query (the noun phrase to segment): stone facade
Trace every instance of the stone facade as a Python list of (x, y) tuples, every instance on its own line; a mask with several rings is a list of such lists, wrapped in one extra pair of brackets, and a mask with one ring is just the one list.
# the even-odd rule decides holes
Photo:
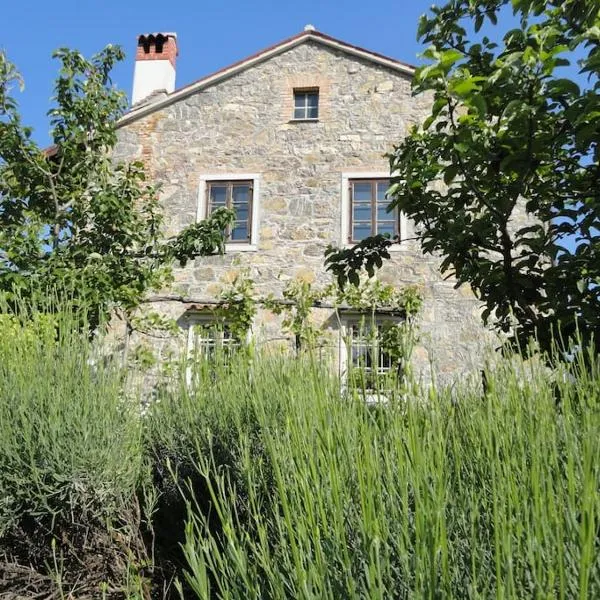
[[(300, 277), (324, 286), (332, 280), (323, 268), (323, 253), (328, 243), (344, 244), (342, 200), (344, 174), (381, 174), (389, 171), (386, 155), (411, 127), (429, 112), (428, 99), (412, 97), (407, 74), (310, 39), (168, 105), (127, 122), (120, 128), (119, 156), (144, 160), (152, 177), (162, 185), (161, 200), (164, 205), (170, 234), (204, 216), (199, 213), (199, 189), (208, 177), (253, 174), (259, 183), (256, 237), (247, 248), (228, 247), (226, 255), (202, 258), (175, 272), (174, 291), (185, 296), (209, 300), (217, 297), (222, 283), (236, 273), (247, 269), (259, 295), (280, 295), (288, 280)], [(454, 289), (454, 282), (441, 279), (438, 259), (423, 255), (413, 238), (411, 223), (404, 223), (404, 240), (393, 250), (392, 258), (379, 273), (380, 278), (395, 285), (418, 284), (425, 299), (420, 321), (421, 341), (415, 353), (415, 362), (425, 374), (431, 363), (441, 376), (472, 370), (481, 359), (480, 348), (487, 336), (480, 323), (480, 307), (468, 289)], [(293, 89), (299, 87), (319, 87), (320, 112), (318, 121), (293, 121)], [(277, 337), (278, 320), (265, 310), (258, 313), (253, 333), (264, 338)], [(337, 322), (330, 310), (320, 309), (316, 317), (329, 331), (332, 348), (336, 348)], [(186, 306), (177, 302), (160, 305), (161, 310), (185, 323)]]

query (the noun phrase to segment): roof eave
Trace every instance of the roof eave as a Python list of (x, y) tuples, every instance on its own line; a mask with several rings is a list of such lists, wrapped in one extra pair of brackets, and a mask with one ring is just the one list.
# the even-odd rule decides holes
[(313, 40), (346, 53), (386, 67), (412, 77), (416, 71), (414, 66), (393, 59), (344, 42), (317, 31), (306, 31), (285, 40), (274, 46), (270, 47), (175, 91), (163, 98), (137, 108), (133, 108), (119, 119), (117, 126), (122, 127), (155, 111), (162, 109), (203, 89), (224, 80), (261, 62), (286, 51), (309, 40)]

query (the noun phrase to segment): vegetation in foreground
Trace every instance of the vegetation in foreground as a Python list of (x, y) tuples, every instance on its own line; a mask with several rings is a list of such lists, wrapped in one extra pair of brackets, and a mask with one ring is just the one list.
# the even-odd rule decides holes
[(294, 362), (283, 357), (240, 354), (227, 365), (197, 361), (192, 387), (185, 387), (185, 368), (164, 386), (144, 412), (124, 390), (125, 378), (118, 358), (102, 343), (78, 332), (68, 313), (57, 318), (32, 315), (22, 324), (15, 316), (0, 316), (0, 595), (7, 598), (153, 598), (287, 598), (536, 597), (587, 598), (600, 596), (599, 530), (600, 370), (592, 355), (566, 372), (564, 364), (552, 371), (537, 363), (501, 362), (488, 373), (486, 395), (477, 388), (412, 390), (400, 401), (369, 407), (357, 397), (340, 397), (338, 383), (306, 354)]

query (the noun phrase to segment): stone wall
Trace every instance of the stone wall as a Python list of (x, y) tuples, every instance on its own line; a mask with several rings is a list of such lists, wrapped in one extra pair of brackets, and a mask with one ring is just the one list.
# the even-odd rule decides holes
[[(300, 45), (247, 70), (124, 126), (120, 131), (119, 156), (144, 159), (151, 176), (162, 184), (161, 198), (167, 217), (168, 234), (196, 221), (199, 182), (205, 174), (232, 173), (257, 173), (260, 179), (259, 233), (256, 251), (228, 251), (226, 255), (199, 259), (184, 269), (177, 269), (174, 290), (189, 297), (208, 299), (217, 297), (222, 282), (244, 268), (255, 282), (258, 294), (280, 294), (289, 279), (300, 276), (321, 286), (331, 282), (323, 267), (323, 252), (328, 243), (342, 243), (341, 218), (342, 174), (346, 172), (388, 172), (388, 162), (384, 156), (408, 131), (412, 124), (422, 120), (429, 110), (426, 99), (411, 97), (409, 77), (389, 69), (347, 55), (311, 41)], [(439, 259), (421, 254), (409, 222), (406, 229), (407, 240), (402, 242), (380, 273), (380, 278), (395, 285), (418, 284), (425, 298), (421, 322), (422, 338), (414, 359), (425, 374), (431, 360), (440, 376), (449, 375), (476, 368), (486, 334), (480, 324), (478, 304), (468, 289), (455, 290), (453, 281), (444, 281), (438, 271)], [(317, 86), (322, 90), (320, 119), (315, 122), (292, 122), (293, 100), (292, 90), (301, 81), (302, 87)], [(260, 333), (266, 326), (269, 335), (274, 335), (279, 322), (261, 310), (254, 330)], [(160, 307), (173, 316), (180, 318), (186, 307), (176, 303)], [(322, 318), (329, 328), (335, 329), (335, 319)]]

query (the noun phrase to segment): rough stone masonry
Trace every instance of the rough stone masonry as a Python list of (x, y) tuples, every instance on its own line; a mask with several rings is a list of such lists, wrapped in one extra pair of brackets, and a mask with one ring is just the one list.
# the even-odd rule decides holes
[[(195, 298), (216, 299), (223, 283), (244, 269), (255, 282), (257, 295), (280, 295), (288, 280), (297, 277), (325, 286), (332, 278), (324, 271), (324, 251), (329, 242), (339, 245), (347, 241), (342, 219), (343, 174), (369, 174), (390, 172), (386, 155), (414, 123), (422, 121), (429, 112), (428, 99), (411, 96), (409, 75), (309, 39), (182, 99), (125, 123), (119, 130), (118, 155), (123, 158), (144, 160), (151, 176), (160, 186), (169, 235), (206, 215), (198, 214), (200, 190), (207, 177), (229, 174), (256, 174), (259, 186), (257, 236), (245, 250), (229, 247), (226, 255), (202, 258), (175, 272), (176, 281), (171, 291)], [(425, 299), (420, 322), (421, 337), (413, 359), (418, 371), (427, 376), (431, 364), (441, 378), (474, 370), (482, 359), (482, 347), (488, 339), (480, 321), (480, 306), (468, 288), (454, 289), (454, 281), (441, 278), (438, 258), (422, 255), (409, 222), (405, 224), (403, 241), (393, 249), (392, 258), (379, 273), (379, 278), (395, 285), (418, 284)], [(319, 88), (319, 119), (314, 121), (293, 121), (293, 91), (299, 88)], [(252, 334), (263, 340), (280, 336), (280, 321), (266, 310), (259, 310)], [(337, 360), (338, 323), (331, 310), (319, 309), (315, 317), (330, 335), (333, 360)], [(165, 302), (156, 307), (186, 327), (189, 307), (179, 302)]]

